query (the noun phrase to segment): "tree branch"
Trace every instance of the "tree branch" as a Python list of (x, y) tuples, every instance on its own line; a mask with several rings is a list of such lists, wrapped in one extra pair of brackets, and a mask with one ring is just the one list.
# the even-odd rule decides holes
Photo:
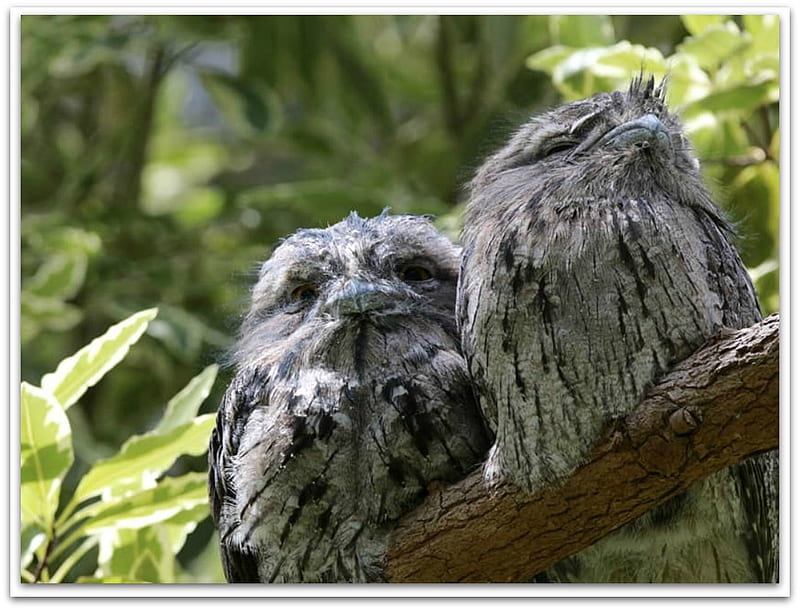
[(778, 446), (779, 378), (779, 317), (776, 313), (753, 327), (731, 332), (707, 344), (665, 376), (634, 413), (610, 429), (586, 463), (561, 486), (528, 495), (507, 484), (488, 491), (478, 471), (459, 483), (432, 492), (424, 504), (406, 516), (394, 530), (385, 567), (389, 582), (527, 582), (536, 573), (581, 550), (716, 471)]

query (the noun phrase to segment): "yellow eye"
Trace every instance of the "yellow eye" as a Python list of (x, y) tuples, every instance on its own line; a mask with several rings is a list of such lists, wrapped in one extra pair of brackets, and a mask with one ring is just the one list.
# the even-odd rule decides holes
[(410, 282), (422, 282), (431, 279), (433, 276), (432, 272), (426, 267), (418, 265), (410, 265), (400, 269), (399, 276), (403, 281)]
[(316, 298), (319, 293), (318, 289), (314, 286), (310, 284), (304, 284), (299, 286), (293, 290), (291, 295), (294, 300), (312, 300)]

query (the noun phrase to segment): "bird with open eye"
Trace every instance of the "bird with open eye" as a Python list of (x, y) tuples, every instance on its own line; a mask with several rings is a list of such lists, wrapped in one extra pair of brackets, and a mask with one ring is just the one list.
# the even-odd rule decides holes
[[(753, 285), (733, 244), (734, 231), (712, 199), (678, 118), (667, 109), (665, 85), (639, 76), (627, 89), (565, 104), (532, 118), (480, 167), (470, 185), (462, 242), (463, 254), (457, 308), (463, 349), (484, 411), (496, 428), (496, 438), (483, 472), (490, 485), (509, 480), (529, 492), (561, 482), (587, 460), (591, 449), (612, 422), (631, 413), (662, 375), (724, 329), (748, 327), (762, 318)], [(574, 557), (552, 567), (540, 579), (580, 582), (776, 582), (778, 521), (777, 452), (754, 457), (709, 477)]]
[(385, 214), (366, 220), (354, 214), (327, 229), (301, 229), (283, 241), (261, 268), (233, 355), (236, 371), (220, 406), (209, 449), (209, 488), (212, 513), (218, 530), (224, 571), (229, 582), (374, 582), (383, 580), (382, 563), (392, 525), (425, 497), (432, 482), (458, 480), (482, 463), (491, 439), (476, 403), (458, 339), (454, 314), (459, 250), (424, 217)]

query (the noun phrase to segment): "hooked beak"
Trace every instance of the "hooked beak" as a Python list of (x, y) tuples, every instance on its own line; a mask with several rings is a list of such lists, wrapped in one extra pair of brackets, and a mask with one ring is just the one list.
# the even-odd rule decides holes
[(672, 152), (672, 145), (669, 133), (666, 127), (654, 114), (648, 113), (637, 119), (621, 124), (607, 132), (585, 142), (575, 149), (573, 154), (585, 151), (596, 146), (620, 148), (628, 148), (635, 147), (641, 149), (646, 149), (652, 147)]
[(624, 123), (607, 132), (599, 141), (600, 146), (609, 145), (620, 147), (637, 146), (643, 148), (651, 146), (671, 146), (669, 133), (661, 121), (654, 114), (646, 114), (638, 119)]
[(358, 278), (350, 278), (325, 301), (325, 310), (334, 315), (356, 316), (371, 313), (375, 313), (395, 308), (404, 296), (387, 284), (370, 281)]

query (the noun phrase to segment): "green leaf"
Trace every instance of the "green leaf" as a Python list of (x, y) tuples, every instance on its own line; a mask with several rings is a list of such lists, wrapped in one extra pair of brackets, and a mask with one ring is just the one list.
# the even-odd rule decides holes
[(768, 15), (744, 15), (742, 18), (745, 31), (750, 34), (752, 42), (749, 54), (755, 55), (763, 53), (778, 56), (779, 52), (780, 30), (780, 17), (777, 15)]
[(729, 21), (723, 24), (710, 27), (697, 36), (688, 38), (676, 48), (678, 52), (693, 57), (702, 68), (709, 70), (715, 69), (738, 50), (748, 43), (746, 36), (741, 33), (733, 22)]
[(184, 510), (177, 513), (172, 517), (159, 524), (159, 527), (165, 528), (167, 533), (171, 550), (176, 554), (182, 549), (187, 538), (196, 528), (199, 523), (210, 516), (208, 503), (207, 490), (207, 479), (204, 473), (202, 486), (203, 494), (203, 499), (193, 507)]
[(29, 565), (33, 558), (34, 554), (41, 550), (43, 552), (47, 537), (45, 532), (38, 524), (32, 523), (22, 528), (21, 532), (20, 561), (20, 566), (24, 568)]
[(168, 402), (164, 415), (158, 425), (153, 432), (159, 434), (165, 434), (174, 429), (178, 426), (189, 422), (197, 415), (197, 411), (211, 390), (219, 368), (215, 363), (204, 369), (200, 374), (195, 377), (177, 394)]
[(72, 299), (77, 293), (83, 284), (89, 259), (85, 254), (74, 252), (66, 253), (62, 252), (48, 258), (39, 268), (34, 276), (26, 285), (26, 289), (40, 297), (47, 298)]
[[(208, 498), (206, 473), (193, 472), (179, 477), (166, 477), (154, 487), (129, 496), (100, 502), (90, 508), (92, 515), (80, 528), (87, 534), (96, 534), (102, 530), (141, 529), (157, 523), (172, 519), (184, 511), (191, 511), (192, 519), (200, 520), (208, 516), (207, 500)], [(194, 511), (198, 507), (202, 508), (198, 511)]]
[(746, 117), (749, 112), (763, 105), (775, 102), (779, 99), (779, 87), (778, 82), (771, 79), (760, 83), (744, 83), (740, 85), (714, 92), (685, 106), (680, 112), (683, 117), (688, 118), (704, 112), (718, 113), (731, 112), (735, 113), (740, 117)]
[(720, 24), (728, 17), (724, 15), (681, 15), (680, 17), (684, 26), (692, 36), (700, 34), (710, 27), (716, 25)]
[(225, 198), (224, 192), (217, 188), (198, 187), (185, 192), (181, 198), (181, 205), (175, 210), (174, 215), (177, 221), (185, 228), (195, 227), (209, 223), (218, 216), (224, 208)]
[(174, 582), (175, 566), (175, 555), (171, 552), (165, 532), (159, 528), (106, 530), (99, 539), (98, 569), (95, 574), (96, 582), (120, 582), (167, 583)]
[(43, 329), (62, 331), (72, 328), (83, 319), (83, 313), (79, 308), (55, 298), (42, 298), (29, 292), (23, 288), (21, 291), (20, 306), (21, 343), (24, 344), (35, 336)]
[(208, 441), (215, 418), (214, 413), (198, 417), (191, 422), (180, 425), (163, 433), (154, 432), (132, 437), (125, 443), (118, 454), (95, 464), (83, 477), (75, 493), (75, 497), (79, 502), (102, 493), (105, 500), (154, 487), (156, 479), (168, 469), (180, 455), (199, 455), (206, 451)]
[(570, 47), (559, 45), (553, 45), (528, 57), (525, 63), (528, 68), (534, 70), (540, 70), (552, 75), (556, 67), (564, 61), (568, 57), (576, 51)]
[(95, 384), (126, 355), (131, 345), (139, 339), (149, 323), (157, 314), (158, 310), (153, 308), (135, 314), (108, 329), (105, 334), (97, 338), (73, 355), (62, 361), (53, 373), (45, 374), (41, 382), (42, 389), (51, 394), (66, 409), (75, 403), (87, 389)]
[(79, 576), (76, 582), (79, 584), (151, 584), (151, 581), (132, 579), (120, 576), (101, 577), (95, 576)]
[(226, 116), (230, 123), (240, 129), (244, 135), (253, 132), (258, 133), (265, 132), (270, 123), (271, 110), (267, 97), (254, 83), (220, 72), (207, 70), (202, 72), (200, 76), (204, 86), (211, 96), (221, 113)]
[(152, 582), (174, 582), (176, 566), (175, 557), (183, 546), (187, 537), (208, 514), (207, 493), (207, 478), (205, 473), (190, 473), (184, 476), (164, 479), (154, 488), (132, 496), (107, 503), (99, 503), (100, 511), (81, 526), (81, 530), (89, 535), (97, 537), (99, 546), (99, 568), (96, 576), (105, 579), (114, 578)]
[(47, 532), (51, 531), (62, 481), (73, 460), (70, 426), (65, 411), (48, 392), (24, 382), (21, 384), (20, 425), (21, 473), (20, 486), (20, 501), (22, 525), (36, 524)]
[(550, 26), (551, 36), (556, 43), (572, 47), (606, 46), (615, 43), (615, 35), (611, 17), (607, 15), (590, 15), (553, 15), (550, 19)]
[(530, 68), (543, 70), (551, 73), (554, 84), (566, 100), (582, 99), (601, 91), (609, 91), (625, 86), (630, 80), (631, 74), (643, 70), (658, 77), (666, 73), (666, 63), (660, 51), (640, 45), (633, 45), (626, 40), (615, 45), (606, 47), (590, 47), (578, 49), (571, 49), (560, 47), (538, 53), (528, 58), (526, 65)]

